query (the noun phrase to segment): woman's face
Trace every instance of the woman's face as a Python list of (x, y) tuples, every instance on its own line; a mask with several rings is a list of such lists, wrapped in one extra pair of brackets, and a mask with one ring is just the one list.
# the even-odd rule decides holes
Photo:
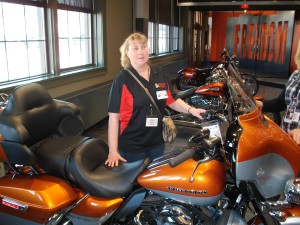
[(147, 63), (149, 58), (149, 54), (148, 45), (140, 42), (141, 41), (134, 41), (128, 46), (128, 50), (127, 55), (129, 58), (132, 66), (135, 67), (135, 66), (138, 67), (143, 66)]

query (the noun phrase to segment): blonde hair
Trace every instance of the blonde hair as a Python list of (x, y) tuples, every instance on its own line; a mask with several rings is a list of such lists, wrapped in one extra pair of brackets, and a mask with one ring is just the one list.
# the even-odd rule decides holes
[(130, 44), (131, 44), (135, 41), (137, 41), (143, 44), (148, 44), (148, 40), (146, 36), (144, 34), (138, 33), (133, 33), (126, 38), (124, 42), (119, 49), (121, 54), (121, 59), (120, 57), (122, 67), (125, 69), (129, 67), (131, 65), (129, 57), (127, 55), (128, 49)]
[(298, 44), (297, 50), (294, 57), (294, 61), (297, 66), (297, 69), (300, 70), (300, 41), (299, 39)]

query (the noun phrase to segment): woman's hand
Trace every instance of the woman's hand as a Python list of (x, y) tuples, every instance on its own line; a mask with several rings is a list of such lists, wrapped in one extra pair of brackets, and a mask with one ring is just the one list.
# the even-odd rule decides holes
[(123, 162), (127, 162), (127, 160), (122, 157), (121, 156), (117, 151), (110, 151), (108, 157), (109, 158), (105, 161), (105, 165), (112, 167), (117, 166), (118, 166), (119, 162), (119, 160)]
[(293, 139), (297, 144), (298, 145), (300, 145), (300, 129), (294, 129), (290, 131), (288, 131), (288, 133)]
[(109, 151), (108, 158), (104, 164), (111, 167), (118, 166), (119, 162), (119, 160), (125, 162), (127, 161), (123, 158), (122, 158), (117, 149), (118, 149), (118, 139), (119, 119), (119, 113), (107, 113), (109, 114), (108, 129), (108, 141)]
[(255, 100), (256, 103), (259, 107), (261, 110), (263, 107), (263, 102), (258, 100)]
[(184, 113), (188, 113), (200, 119), (203, 119), (201, 115), (201, 113), (205, 113), (206, 111), (205, 109), (197, 108), (195, 108), (189, 105), (181, 99), (179, 97), (178, 99), (169, 105), (168, 106), (174, 110), (180, 112)]
[(201, 113), (205, 113), (206, 111), (206, 110), (199, 108), (197, 108), (191, 107), (188, 111), (190, 114), (200, 119), (203, 119), (201, 115)]

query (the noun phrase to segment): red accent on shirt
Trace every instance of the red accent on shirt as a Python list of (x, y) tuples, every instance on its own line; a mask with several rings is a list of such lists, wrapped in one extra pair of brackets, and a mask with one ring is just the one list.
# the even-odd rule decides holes
[(168, 85), (167, 92), (168, 98), (166, 100), (166, 104), (167, 106), (173, 103), (175, 100), (173, 97), (169, 88), (169, 87)]
[(122, 134), (122, 133), (127, 126), (129, 122), (133, 112), (133, 97), (131, 93), (129, 91), (126, 85), (124, 84), (122, 88), (122, 94), (120, 106), (120, 119), (119, 117), (120, 123), (120, 134)]

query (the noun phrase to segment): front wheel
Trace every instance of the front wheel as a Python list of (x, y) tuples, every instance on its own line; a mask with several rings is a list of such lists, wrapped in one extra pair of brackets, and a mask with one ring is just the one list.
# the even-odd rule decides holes
[(245, 86), (249, 93), (250, 94), (253, 96), (258, 92), (259, 85), (257, 80), (253, 75), (246, 73), (241, 73), (241, 77), (243, 81)]

